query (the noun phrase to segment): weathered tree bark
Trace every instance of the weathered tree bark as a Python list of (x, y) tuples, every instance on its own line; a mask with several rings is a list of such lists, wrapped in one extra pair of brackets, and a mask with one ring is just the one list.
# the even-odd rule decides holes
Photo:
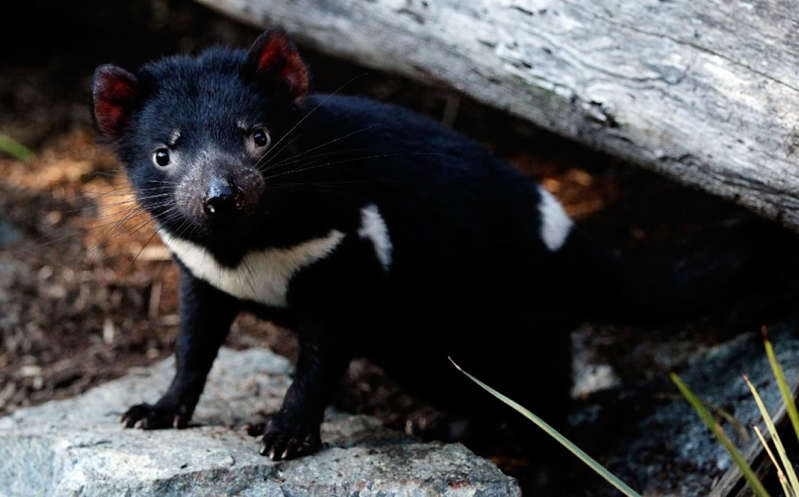
[(799, 13), (794, 0), (669, 0), (198, 0), (248, 23), (260, 26), (281, 25), (302, 41), (322, 51), (427, 82), (449, 85), (483, 102), (511, 112), (548, 129), (727, 198), (799, 231)]

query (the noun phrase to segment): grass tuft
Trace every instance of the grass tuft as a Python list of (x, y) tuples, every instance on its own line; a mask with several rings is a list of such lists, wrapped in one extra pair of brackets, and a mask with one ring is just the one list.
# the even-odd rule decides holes
[(783, 492), (786, 497), (796, 497), (791, 492), (788, 485), (788, 481), (769, 446), (756, 424), (753, 428), (769, 458), (776, 469), (779, 482), (780, 482)]
[(761, 482), (737, 448), (733, 444), (719, 424), (707, 410), (696, 396), (679, 377), (679, 376), (671, 372), (670, 377), (686, 399), (692, 406), (702, 420), (730, 455), (733, 461), (739, 468), (754, 492), (760, 497), (770, 497), (770, 495), (766, 490)]
[(776, 358), (771, 342), (768, 337), (767, 327), (763, 326), (762, 330), (764, 337), (764, 343), (768, 359), (777, 382), (790, 420), (798, 440), (799, 440), (799, 416), (795, 401), (786, 380), (782, 369)]
[[(784, 446), (773, 422), (757, 390), (745, 374), (744, 379), (753, 396), (771, 437), (788, 478), (791, 487), (795, 494), (799, 489), (799, 481), (793, 466), (787, 456)], [(790, 496), (792, 494), (785, 494)]]

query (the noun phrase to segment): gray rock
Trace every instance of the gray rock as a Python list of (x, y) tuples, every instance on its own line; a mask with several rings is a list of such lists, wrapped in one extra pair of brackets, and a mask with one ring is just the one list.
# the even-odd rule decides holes
[[(670, 497), (716, 495), (714, 486), (734, 466), (731, 458), (667, 378), (665, 372), (651, 380), (637, 383), (633, 389), (621, 389), (606, 398), (606, 403), (589, 405), (571, 418), (574, 423), (596, 424), (587, 434), (602, 429), (613, 431), (612, 443), (598, 452), (607, 468), (643, 495)], [(745, 372), (757, 387), (772, 416), (783, 403), (766, 355), (760, 333), (745, 333), (731, 340), (693, 353), (687, 361), (675, 369), (683, 380), (705, 403), (722, 408), (736, 419), (749, 434), (746, 438), (739, 429), (720, 419), (721, 425), (736, 446), (745, 454), (759, 444), (750, 426), (757, 425), (766, 432), (759, 411), (741, 375)], [(770, 326), (770, 336), (789, 385), (799, 385), (799, 339), (796, 334), (796, 322)], [(607, 485), (597, 489), (590, 495), (615, 496), (619, 493)]]
[(257, 454), (255, 442), (238, 428), (246, 421), (261, 420), (265, 414), (276, 411), (290, 382), (290, 363), (266, 350), (254, 349), (239, 352), (222, 349), (194, 418), (198, 426), (183, 430), (140, 431), (122, 429), (118, 422), (123, 409), (134, 403), (153, 400), (169, 384), (173, 366), (172, 359), (94, 389), (79, 397), (21, 410), (0, 420), (0, 495), (9, 497), (34, 496), (282, 496), (520, 496), (515, 480), (501, 473), (492, 463), (478, 457), (460, 444), (422, 443), (382, 427), (375, 418), (328, 412), (323, 428), (324, 449), (313, 456), (275, 463)]

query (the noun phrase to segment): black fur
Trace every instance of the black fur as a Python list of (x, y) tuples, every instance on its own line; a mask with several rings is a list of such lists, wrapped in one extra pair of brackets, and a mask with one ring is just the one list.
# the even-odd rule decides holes
[[(296, 330), (301, 346), (296, 376), (282, 407), (267, 427), (261, 451), (279, 459), (311, 452), (320, 446), (319, 425), (331, 392), (352, 357), (366, 356), (436, 400), (462, 405), (472, 412), (491, 400), (477, 396), (468, 381), (454, 372), (446, 358), (450, 356), (491, 384), (555, 423), (563, 419), (570, 386), (570, 350), (568, 330), (585, 315), (607, 309), (612, 300), (634, 295), (619, 260), (595, 247), (575, 227), (560, 250), (550, 251), (540, 239), (539, 186), (474, 142), (428, 119), (398, 107), (356, 97), (296, 94), (295, 50), (279, 31), (271, 34), (279, 40), (268, 74), (256, 74), (260, 53), (216, 47), (194, 57), (172, 56), (144, 66), (135, 75), (133, 103), (126, 99), (121, 120), (97, 116), (119, 126), (118, 134), (110, 136), (142, 203), (164, 231), (206, 247), (223, 266), (236, 267), (246, 253), (272, 247), (290, 247), (336, 230), (346, 235), (331, 255), (299, 271), (290, 281), (285, 309), (235, 299), (196, 277), (181, 262), (181, 327), (177, 345), (177, 374), (167, 393), (154, 405), (134, 405), (122, 418), (129, 428), (185, 427), (202, 392), (205, 378), (237, 312), (247, 308)], [(245, 196), (261, 180), (261, 189), (241, 213), (214, 224), (187, 205), (202, 201), (206, 183), (222, 174)], [(393, 248), (391, 265), (385, 269), (369, 240), (358, 236), (362, 207), (374, 203), (386, 223)], [(265, 125), (273, 139), (263, 160), (249, 153), (240, 123)], [(153, 165), (152, 151), (170, 141), (176, 128), (181, 134), (170, 151), (180, 162), (171, 172)], [(95, 110), (101, 114), (113, 81), (103, 80), (105, 68), (95, 78)], [(189, 187), (179, 185), (192, 165), (203, 171)], [(273, 80), (288, 77), (294, 90)], [(259, 171), (258, 181), (241, 177)], [(202, 155), (211, 145), (218, 155)], [(264, 51), (262, 39), (252, 50)]]

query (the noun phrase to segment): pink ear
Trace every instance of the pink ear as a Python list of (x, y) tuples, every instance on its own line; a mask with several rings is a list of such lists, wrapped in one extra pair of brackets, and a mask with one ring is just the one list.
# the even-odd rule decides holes
[(135, 77), (127, 71), (119, 67), (111, 65), (102, 65), (95, 70), (93, 84), (94, 115), (99, 129), (104, 135), (116, 138), (120, 136), (130, 116), (131, 109), (136, 97), (137, 81)]
[(282, 29), (273, 29), (260, 35), (250, 48), (247, 58), (247, 67), (256, 73), (259, 77), (264, 78), (275, 84), (279, 88), (287, 92), (291, 97), (296, 98), (304, 96), (308, 90), (308, 72), (295, 46)]

